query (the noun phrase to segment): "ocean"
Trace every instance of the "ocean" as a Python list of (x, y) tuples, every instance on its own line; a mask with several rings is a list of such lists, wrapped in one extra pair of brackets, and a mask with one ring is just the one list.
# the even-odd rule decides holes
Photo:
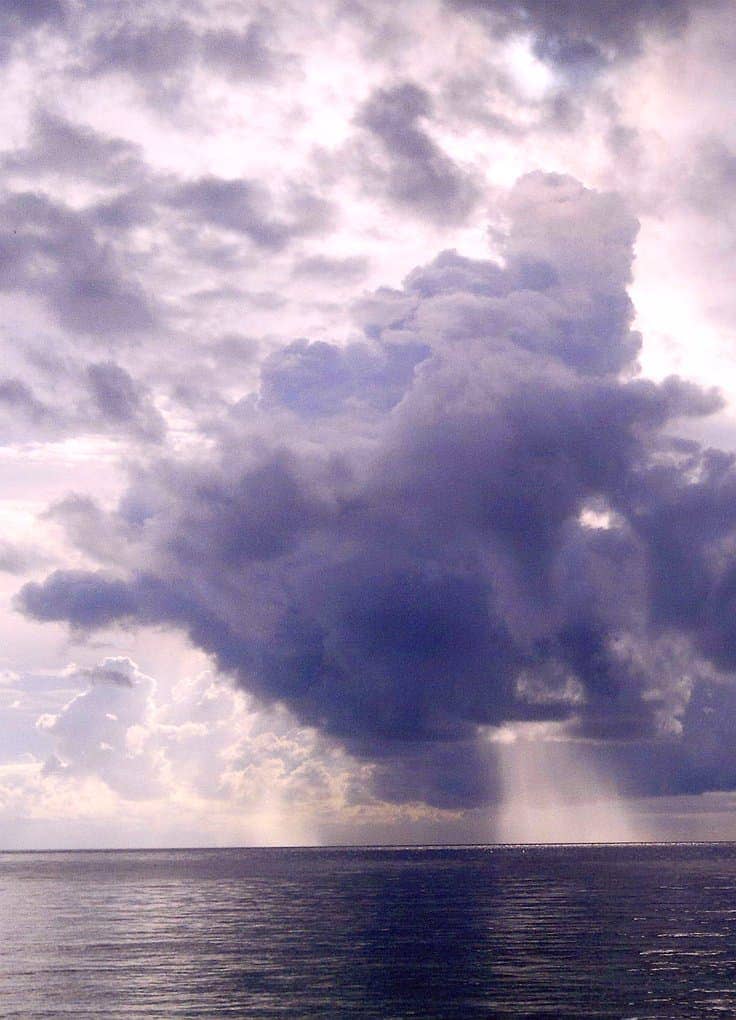
[(684, 1018), (736, 1016), (736, 844), (621, 845), (108, 851), (0, 854), (0, 1017), (25, 1019), (62, 1017), (189, 1018), (443, 1018), (549, 1017)]

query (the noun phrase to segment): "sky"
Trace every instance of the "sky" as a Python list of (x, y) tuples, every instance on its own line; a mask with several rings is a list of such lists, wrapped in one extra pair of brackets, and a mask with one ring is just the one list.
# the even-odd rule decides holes
[(735, 17), (726, 0), (371, 0), (132, 2), (115, 0), (4, 0), (0, 5), (0, 334), (0, 848), (736, 838), (736, 222)]

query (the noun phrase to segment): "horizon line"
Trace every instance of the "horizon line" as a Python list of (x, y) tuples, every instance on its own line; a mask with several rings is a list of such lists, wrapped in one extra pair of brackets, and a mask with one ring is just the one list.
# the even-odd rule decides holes
[(0, 848), (0, 856), (13, 854), (112, 853), (159, 853), (179, 851), (290, 850), (384, 850), (423, 849), (472, 849), (566, 848), (632, 846), (704, 846), (736, 844), (736, 839), (690, 840), (674, 840), (663, 840), (572, 841), (568, 842), (552, 841), (506, 842), (458, 842), (378, 843), (292, 844), (235, 844), (213, 845), (131, 846)]

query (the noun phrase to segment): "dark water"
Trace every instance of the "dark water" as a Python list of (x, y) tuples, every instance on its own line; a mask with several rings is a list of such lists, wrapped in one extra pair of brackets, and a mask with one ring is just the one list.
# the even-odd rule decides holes
[(0, 1014), (3, 1018), (114, 1017), (380, 1018), (571, 1017), (736, 1017), (736, 844), (688, 845), (290, 850), (224, 850), (0, 854)]

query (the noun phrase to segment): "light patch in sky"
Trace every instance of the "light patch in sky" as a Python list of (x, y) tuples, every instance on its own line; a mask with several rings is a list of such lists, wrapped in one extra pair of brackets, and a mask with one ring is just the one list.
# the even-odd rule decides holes
[(537, 101), (543, 98), (555, 84), (555, 76), (551, 69), (535, 56), (533, 49), (533, 42), (530, 37), (514, 39), (504, 48), (504, 61), (512, 74), (514, 82), (527, 99)]

